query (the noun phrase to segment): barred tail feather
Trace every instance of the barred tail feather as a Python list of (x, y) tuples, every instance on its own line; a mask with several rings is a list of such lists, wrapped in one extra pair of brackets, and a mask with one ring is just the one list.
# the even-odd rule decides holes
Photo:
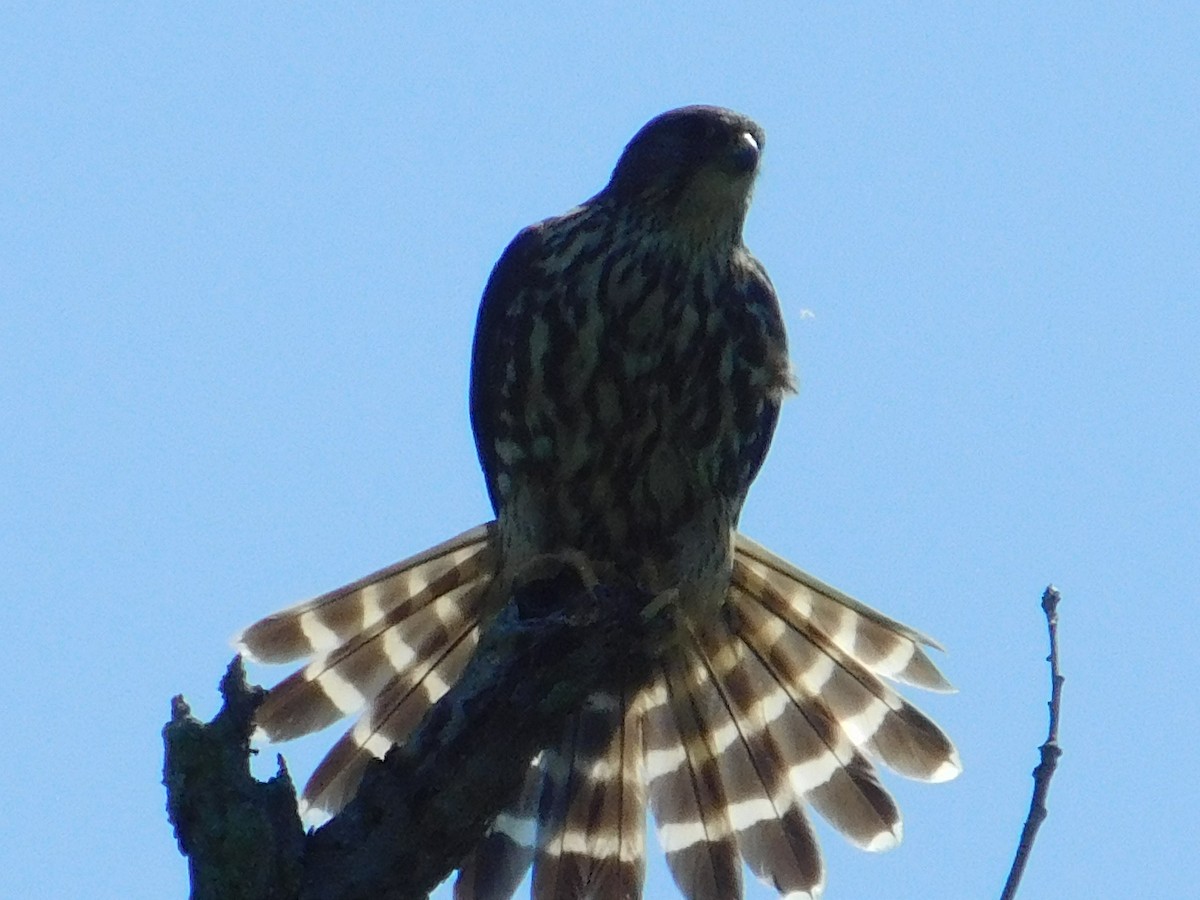
[[(837, 642), (823, 632), (815, 623), (797, 619), (776, 593), (767, 590), (736, 606), (743, 624), (743, 636), (761, 653), (781, 684), (790, 691), (795, 702), (817, 697), (841, 730), (855, 746), (871, 750), (883, 763), (904, 776), (924, 781), (942, 781), (956, 776), (962, 767), (952, 743), (936, 725)], [(735, 587), (731, 597), (747, 599), (747, 594)]]
[[(900, 810), (878, 780), (873, 768), (841, 728), (834, 712), (818, 696), (809, 694), (801, 683), (792, 683), (771, 662), (769, 648), (763, 649), (763, 634), (749, 631), (741, 621), (735, 620), (734, 631), (741, 646), (745, 648), (744, 664), (747, 679), (754, 685), (762, 715), (766, 722), (771, 746), (779, 750), (780, 764), (794, 792), (805, 799), (852, 843), (866, 849), (884, 849), (897, 843), (900, 835)], [(734, 603), (752, 604), (754, 600), (734, 593)]]
[[(445, 647), (459, 640), (477, 619), (491, 572), (472, 570), (460, 574), (471, 579), (440, 595), (403, 605), (359, 635), (348, 639), (341, 647), (320, 656), (273, 688), (257, 715), (257, 725), (272, 742), (286, 740), (321, 729), (349, 714), (357, 713), (373, 701), (398, 672), (423, 678)], [(439, 698), (446, 688), (437, 689), (436, 676), (431, 685)]]
[(454, 889), (454, 900), (506, 900), (514, 893), (534, 859), (538, 818), (538, 801), (541, 789), (542, 775), (540, 756), (531, 763), (520, 794), (510, 806), (496, 818), (482, 842), (467, 856), (459, 870)]
[(740, 533), (736, 537), (733, 583), (752, 595), (772, 595), (779, 598), (790, 622), (810, 625), (818, 629), (845, 652), (857, 659), (871, 671), (895, 681), (935, 692), (949, 692), (955, 690), (923, 650), (924, 646), (942, 648), (930, 637), (890, 618), (804, 572)]
[(541, 754), (543, 775), (532, 896), (536, 900), (609, 900), (632, 900), (640, 897), (644, 873), (645, 813), (641, 755), (641, 720), (629, 694), (594, 693), (583, 709), (568, 722), (560, 745)]
[(478, 629), (473, 619), (463, 623), (457, 634), (452, 635), (436, 653), (394, 674), (391, 680), (375, 699), (370, 708), (334, 745), (314, 771), (305, 786), (301, 800), (303, 809), (318, 809), (332, 814), (340, 810), (352, 797), (368, 763), (373, 758), (382, 758), (393, 745), (404, 742), (428, 710), (443, 696), (465, 668), (478, 641)]
[(496, 560), (492, 539), (494, 522), (468, 530), (436, 546), (343, 587), (269, 616), (248, 627), (233, 638), (234, 646), (247, 658), (261, 663), (278, 664), (335, 650), (349, 640), (370, 631), (386, 617), (403, 618), (408, 607), (418, 607), (448, 593), (464, 581), (494, 569)]
[(476, 527), (431, 549), (335, 591), (273, 615), (246, 629), (236, 639), (237, 647), (251, 659), (273, 662), (315, 655), (310, 663), (275, 686), (255, 715), (259, 735), (273, 741), (286, 740), (324, 728), (347, 715), (366, 710), (354, 726), (331, 749), (308, 782), (302, 797), (302, 807), (337, 812), (352, 795), (367, 761), (403, 739), (460, 674), (477, 642), (477, 627), (486, 591), (495, 571), (494, 525)]
[(688, 659), (679, 651), (670, 654), (661, 671), (660, 676), (645, 692), (648, 707), (644, 726), (645, 760), (650, 805), (655, 817), (658, 837), (677, 885), (688, 900), (715, 900), (741, 896), (742, 882), (736, 835), (729, 817), (729, 803), (719, 768), (718, 755), (694, 695), (693, 673), (687, 672)]
[(735, 638), (723, 623), (716, 623), (697, 635), (696, 669), (692, 689), (694, 700), (716, 745), (720, 773), (728, 796), (731, 821), (737, 832), (739, 851), (756, 877), (793, 899), (818, 897), (824, 885), (824, 869), (816, 836), (788, 776), (787, 750), (774, 739), (767, 716), (775, 711), (767, 700), (779, 690), (754, 665), (755, 660), (747, 647)]

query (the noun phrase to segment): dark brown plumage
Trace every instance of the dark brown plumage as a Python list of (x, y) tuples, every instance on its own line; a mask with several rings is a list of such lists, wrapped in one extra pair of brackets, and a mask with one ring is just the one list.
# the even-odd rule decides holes
[(272, 662), (313, 655), (313, 662), (275, 688), (259, 715), (262, 731), (277, 740), (312, 731), (365, 706), (368, 710), (319, 767), (304, 794), (313, 806), (335, 811), (349, 797), (366, 761), (403, 738), (457, 676), (476, 643), (479, 624), (503, 605), (514, 578), (539, 554), (579, 551), (599, 570), (677, 606), (679, 629), (662, 645), (652, 679), (593, 697), (531, 766), (523, 794), (461, 868), (457, 898), (508, 897), (532, 860), (535, 898), (641, 896), (646, 806), (653, 812), (675, 881), (689, 899), (741, 896), (741, 862), (783, 894), (816, 897), (824, 883), (822, 860), (805, 811), (811, 805), (858, 846), (880, 850), (900, 839), (899, 812), (873, 772), (872, 758), (909, 777), (939, 781), (958, 773), (957, 755), (943, 733), (890, 688), (885, 678), (940, 691), (949, 687), (920, 647), (931, 641), (806, 575), (735, 532), (742, 505), (766, 454), (783, 396), (791, 385), (783, 327), (774, 290), (740, 237), (764, 137), (756, 124), (731, 110), (688, 106), (653, 119), (627, 145), (605, 190), (575, 209), (522, 231), (507, 248), (489, 279), (480, 310), (472, 362), (471, 419), (496, 521), (348, 587), (264, 620), (241, 634), (239, 644), (252, 656)]

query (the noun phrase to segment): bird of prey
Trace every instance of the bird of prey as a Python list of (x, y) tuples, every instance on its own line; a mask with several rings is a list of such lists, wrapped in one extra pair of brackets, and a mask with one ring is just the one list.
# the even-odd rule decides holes
[(319, 729), (352, 712), (362, 714), (319, 765), (303, 792), (307, 806), (335, 813), (352, 795), (367, 761), (402, 741), (462, 671), (482, 627), (505, 601), (523, 567), (543, 555), (569, 551), (675, 605), (674, 634), (657, 650), (651, 676), (616, 693), (599, 692), (562, 726), (562, 739), (532, 761), (522, 792), (460, 867), (457, 900), (510, 897), (532, 863), (534, 898), (637, 898), (642, 894), (647, 806), (678, 888), (688, 900), (741, 898), (743, 865), (786, 897), (817, 897), (826, 878), (808, 810), (814, 810), (854, 844), (869, 850), (889, 849), (902, 837), (899, 810), (875, 774), (878, 762), (908, 778), (941, 782), (961, 771), (955, 747), (933, 722), (897, 693), (894, 682), (942, 692), (951, 688), (924, 651), (933, 641), (813, 578), (736, 531), (741, 507), (766, 455), (791, 377), (780, 307), (767, 273), (742, 242), (743, 225), (764, 144), (763, 130), (746, 116), (718, 107), (692, 106), (663, 113), (646, 124), (625, 147), (605, 188), (580, 206), (520, 231), (496, 264), (482, 296), (472, 357), (469, 415), (495, 520), (352, 584), (262, 620), (235, 639), (248, 657), (273, 664), (308, 657), (308, 664), (272, 689), (256, 720), (267, 737), (279, 741)]

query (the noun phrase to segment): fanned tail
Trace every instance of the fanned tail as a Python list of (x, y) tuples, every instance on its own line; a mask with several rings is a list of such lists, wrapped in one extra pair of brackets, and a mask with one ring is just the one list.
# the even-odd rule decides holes
[[(455, 900), (501, 900), (511, 895), (533, 863), (533, 898), (641, 898), (647, 803), (674, 878), (686, 900), (723, 900), (742, 896), (742, 860), (758, 878), (793, 900), (820, 897), (825, 882), (824, 863), (805, 807), (811, 806), (856, 846), (885, 850), (901, 839), (901, 814), (874, 770), (878, 762), (909, 778), (938, 782), (955, 776), (962, 768), (952, 743), (932, 721), (896, 692), (893, 681), (935, 691), (953, 690), (924, 651), (934, 641), (820, 582), (739, 534), (728, 600), (719, 615), (693, 620), (683, 597), (680, 636), (665, 649), (650, 683), (615, 694), (600, 691), (563, 724), (562, 738), (532, 761), (520, 794), (460, 866)], [(268, 662), (315, 657), (273, 689), (257, 715), (260, 730), (279, 741), (316, 730), (352, 712), (366, 710), (323, 760), (304, 789), (305, 805), (336, 813), (354, 792), (367, 761), (406, 739), (421, 718), (457, 679), (476, 647), (485, 596), (499, 564), (492, 525), (484, 525), (334, 592), (269, 617), (245, 630), (236, 641), (249, 657)]]
[(729, 600), (718, 618), (689, 623), (690, 633), (667, 653), (655, 681), (646, 690), (645, 752), (651, 810), (675, 881), (687, 900), (741, 896), (739, 857), (757, 877), (789, 898), (820, 897), (826, 881), (820, 851), (804, 806), (810, 805), (858, 847), (879, 851), (897, 845), (902, 835), (900, 812), (873, 767), (878, 761), (908, 778), (943, 781), (962, 770), (956, 750), (938, 726), (890, 687), (889, 680), (937, 691), (953, 690), (923, 650), (933, 641), (805, 574), (739, 534)]
[(925, 653), (922, 645), (937, 646), (934, 641), (814, 579), (740, 535), (727, 615), (735, 621), (735, 630), (757, 653), (795, 703), (814, 699), (828, 711), (849, 740), (899, 773), (913, 779), (934, 782), (949, 780), (961, 772), (961, 761), (951, 741), (929, 718), (900, 696), (884, 679), (942, 692), (954, 690)]

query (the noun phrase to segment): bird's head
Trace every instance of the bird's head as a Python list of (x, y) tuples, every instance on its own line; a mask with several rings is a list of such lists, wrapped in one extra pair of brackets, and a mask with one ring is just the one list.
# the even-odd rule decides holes
[(617, 201), (654, 215), (663, 225), (682, 228), (699, 236), (731, 233), (739, 238), (765, 139), (763, 131), (754, 121), (732, 110), (709, 106), (688, 106), (661, 114), (646, 124), (627, 145), (603, 194)]

